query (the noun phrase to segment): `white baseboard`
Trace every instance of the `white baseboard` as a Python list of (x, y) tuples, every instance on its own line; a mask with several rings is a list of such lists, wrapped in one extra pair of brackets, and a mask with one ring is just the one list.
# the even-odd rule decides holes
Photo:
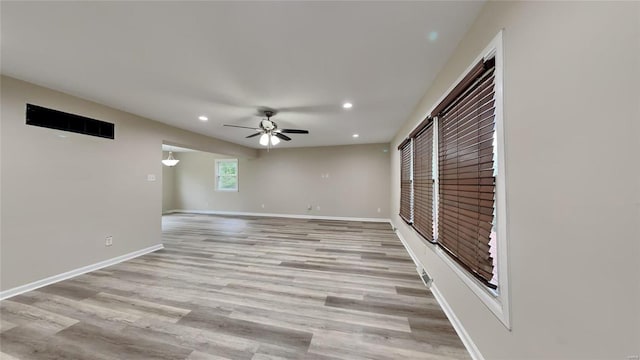
[(394, 223), (390, 220), (389, 221), (393, 229), (396, 229), (395, 233), (409, 254), (415, 264), (418, 268), (424, 268), (423, 264), (420, 261), (406, 241), (401, 232), (397, 231), (397, 229)]
[[(435, 284), (436, 280), (434, 278), (430, 289), (432, 293), (454, 328), (473, 360), (485, 360), (479, 350), (446, 300)], [(402, 233), (396, 230), (396, 234), (414, 262), (419, 269), (426, 269), (415, 254), (412, 249), (408, 244)], [(396, 229), (395, 225), (390, 221), (392, 227)]]
[(431, 287), (431, 291), (448, 318), (473, 360), (485, 360), (477, 347), (455, 314), (442, 294), (434, 282)]
[(265, 213), (243, 212), (228, 211), (206, 210), (194, 210), (176, 209), (165, 212), (165, 214), (178, 213), (191, 213), (198, 214), (221, 215), (257, 216), (266, 217), (294, 218), (301, 219), (331, 220), (348, 221), (373, 222), (390, 222), (390, 219), (384, 218), (369, 218), (347, 217), (324, 216), (316, 215), (283, 214), (279, 213)]
[(153, 252), (165, 248), (161, 243), (150, 247), (139, 250), (126, 254), (76, 269), (27, 284), (0, 292), (0, 301), (29, 291), (30, 291), (67, 279), (106, 267)]

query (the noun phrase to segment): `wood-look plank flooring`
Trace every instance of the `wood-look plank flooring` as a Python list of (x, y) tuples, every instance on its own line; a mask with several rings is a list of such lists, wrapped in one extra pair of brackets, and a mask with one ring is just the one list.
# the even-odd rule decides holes
[(374, 223), (254, 217), (230, 217), (203, 215), (176, 214), (163, 217), (163, 250), (45, 287), (0, 302), (0, 359), (242, 359), (255, 360), (278, 359), (353, 360), (366, 359), (470, 359), (468, 354), (436, 301), (419, 279), (412, 261), (388, 224)]

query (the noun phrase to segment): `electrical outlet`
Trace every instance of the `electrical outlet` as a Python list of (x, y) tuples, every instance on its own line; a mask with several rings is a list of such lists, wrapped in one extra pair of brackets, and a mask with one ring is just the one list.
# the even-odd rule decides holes
[(377, 212), (380, 213), (381, 213), (381, 208), (377, 208)]
[(308, 211), (311, 211), (313, 208), (311, 204), (309, 204), (307, 208)]
[(113, 236), (107, 236), (105, 239), (105, 246), (112, 246), (113, 244)]
[(316, 206), (316, 210), (320, 210), (320, 206), (318, 206), (320, 205)]

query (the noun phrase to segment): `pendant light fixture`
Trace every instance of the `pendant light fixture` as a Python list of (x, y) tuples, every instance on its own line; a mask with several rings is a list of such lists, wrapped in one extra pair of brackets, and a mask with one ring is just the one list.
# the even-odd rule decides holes
[(167, 159), (162, 160), (163, 165), (171, 167), (176, 166), (180, 160), (174, 158), (172, 152), (173, 151), (169, 151), (169, 154)]

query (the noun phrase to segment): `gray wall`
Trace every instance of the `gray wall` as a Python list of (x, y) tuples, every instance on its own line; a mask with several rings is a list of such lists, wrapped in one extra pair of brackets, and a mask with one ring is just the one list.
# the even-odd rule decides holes
[[(201, 152), (185, 152), (178, 154), (181, 160), (178, 166), (175, 167), (175, 205), (174, 209), (183, 210), (199, 210), (240, 211), (244, 209), (243, 199), (246, 192), (239, 184), (240, 192), (223, 192), (215, 191), (215, 159), (230, 158), (224, 155)], [(244, 178), (247, 159), (239, 159), (239, 175)]]
[(640, 78), (640, 3), (586, 2), (488, 2), (455, 52), (391, 144), (393, 150), (423, 118), (498, 32), (504, 27), (504, 110), (509, 251), (512, 331), (507, 330), (450, 268), (397, 216), (399, 204), (399, 155), (395, 149), (392, 157), (391, 218), (434, 279), (436, 284), (486, 359), (623, 359), (640, 353), (640, 230), (640, 171), (639, 167), (640, 121), (638, 82)]
[[(256, 150), (195, 134), (38, 86), (3, 76), (1, 80), (1, 219), (0, 289), (5, 290), (161, 243), (162, 183), (161, 146), (163, 141), (206, 151), (227, 153), (247, 157), (257, 157)], [(69, 133), (62, 139), (60, 131), (25, 125), (25, 103), (31, 103), (115, 123), (116, 127), (116, 140), (111, 140)], [(108, 235), (114, 236), (113, 247), (104, 247), (104, 238)], [(156, 174), (157, 182), (147, 182), (147, 174)]]
[[(349, 217), (372, 218), (389, 218), (389, 153), (387, 144), (359, 145), (307, 148), (260, 150), (258, 159), (239, 158), (239, 192), (215, 192), (215, 159), (229, 157), (200, 152), (179, 153), (180, 163), (175, 168), (175, 204), (179, 210), (207, 210)], [(306, 210), (312, 204), (313, 210)]]

